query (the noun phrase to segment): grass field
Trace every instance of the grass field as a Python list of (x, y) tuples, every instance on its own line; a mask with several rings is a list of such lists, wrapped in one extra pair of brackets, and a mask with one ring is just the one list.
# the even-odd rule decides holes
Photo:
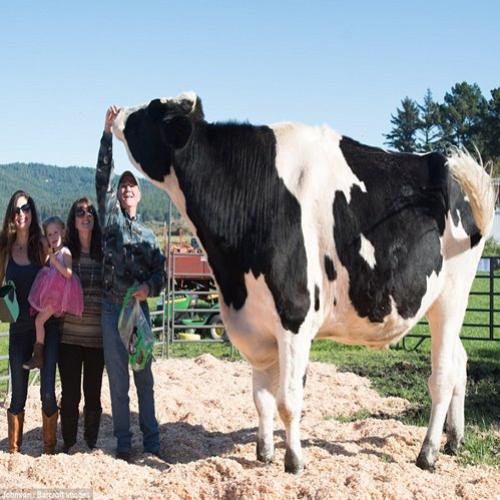
[[(430, 402), (427, 387), (427, 379), (430, 374), (430, 340), (425, 340), (416, 351), (411, 349), (419, 339), (407, 338), (406, 349), (399, 348), (377, 351), (359, 347), (345, 346), (329, 341), (314, 341), (311, 352), (311, 360), (335, 364), (339, 370), (352, 372), (370, 379), (374, 388), (382, 395), (403, 397), (411, 402), (411, 408), (397, 418), (408, 424), (426, 426), (429, 418)], [(500, 341), (465, 340), (464, 345), (468, 354), (468, 377), (465, 413), (466, 425), (466, 442), (458, 460), (465, 464), (488, 464), (500, 467)], [(238, 354), (227, 344), (188, 343), (171, 345), (170, 355), (176, 357), (194, 357), (206, 352), (225, 359), (240, 359)], [(465, 323), (488, 324), (489, 312), (467, 312)], [(488, 327), (464, 327), (463, 335), (484, 339), (489, 337)], [(489, 309), (489, 297), (471, 295), (468, 307)], [(472, 291), (487, 291), (490, 285), (487, 279), (477, 277)], [(9, 340), (5, 337), (0, 337), (0, 356), (7, 354)], [(420, 325), (413, 330), (418, 334), (428, 334), (428, 326)], [(0, 375), (7, 374), (7, 361), (0, 361)], [(364, 412), (356, 415), (356, 419), (368, 418), (373, 415)], [(500, 324), (500, 313), (494, 313), (494, 324)], [(7, 332), (7, 325), (0, 323), (0, 332)], [(157, 300), (151, 298), (150, 305), (153, 310)], [(495, 337), (500, 339), (500, 330), (495, 328)], [(497, 296), (493, 307), (500, 309)], [(0, 386), (5, 392), (5, 382)], [(385, 415), (375, 415), (380, 419)], [(341, 416), (338, 420), (347, 420)]]

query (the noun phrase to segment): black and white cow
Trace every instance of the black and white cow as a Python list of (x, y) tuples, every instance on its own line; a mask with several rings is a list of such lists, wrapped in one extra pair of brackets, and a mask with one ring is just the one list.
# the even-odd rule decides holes
[(124, 143), (132, 163), (169, 194), (179, 210), (192, 225), (207, 254), (221, 297), (222, 316), (231, 341), (253, 366), (253, 395), (258, 414), (257, 459), (267, 462), (273, 459), (273, 420), (277, 409), (286, 428), (285, 471), (296, 473), (303, 469), (299, 424), (303, 400), (303, 386), (312, 339), (330, 338), (344, 343), (383, 347), (399, 340), (426, 314), (432, 334), (432, 374), (429, 380), (432, 408), (429, 427), (416, 464), (424, 469), (434, 468), (444, 423), (447, 418), (447, 447), (455, 452), (463, 441), (466, 356), (459, 335), (475, 270), (492, 223), (495, 199), (489, 176), (466, 152), (456, 151), (448, 158), (436, 153), (421, 155), (394, 153), (361, 144), (328, 128), (286, 123), (264, 126), (230, 123), (206, 123), (199, 97), (189, 92), (174, 98), (157, 99), (138, 107), (122, 109), (114, 124), (114, 134)]

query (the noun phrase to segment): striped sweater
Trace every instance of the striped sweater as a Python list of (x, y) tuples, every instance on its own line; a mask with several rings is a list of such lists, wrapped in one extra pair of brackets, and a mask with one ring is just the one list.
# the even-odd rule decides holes
[(102, 287), (102, 263), (92, 260), (88, 254), (81, 253), (79, 260), (73, 261), (73, 270), (79, 277), (82, 285), (84, 302), (84, 307), (83, 314), (81, 318), (68, 314), (64, 315), (61, 342), (67, 344), (79, 345), (85, 347), (102, 348), (101, 311)]

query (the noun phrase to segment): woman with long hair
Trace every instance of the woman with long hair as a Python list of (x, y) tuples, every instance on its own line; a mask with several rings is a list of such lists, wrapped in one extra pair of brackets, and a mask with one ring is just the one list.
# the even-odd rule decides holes
[[(9, 333), (9, 361), (12, 385), (11, 403), (7, 412), (8, 420), (8, 433), (9, 451), (12, 453), (21, 451), (25, 404), (28, 390), (29, 372), (23, 369), (23, 364), (30, 359), (36, 337), (34, 317), (30, 313), (28, 295), (36, 275), (48, 259), (47, 248), (44, 242), (34, 201), (26, 191), (19, 190), (14, 193), (8, 203), (0, 236), (0, 284), (6, 279), (14, 282), (20, 311), (16, 322), (10, 324)], [(46, 334), (43, 353), (45, 361), (40, 373), (40, 391), (41, 395), (44, 453), (51, 454), (55, 452), (58, 411), (55, 394), (55, 378), (60, 336), (59, 320), (51, 317), (45, 324)]]
[(101, 325), (102, 263), (101, 231), (95, 208), (87, 197), (82, 197), (74, 202), (68, 214), (67, 223), (66, 244), (71, 252), (73, 260), (73, 272), (77, 274), (82, 285), (84, 302), (83, 315), (79, 317), (66, 313), (63, 322), (59, 361), (59, 368), (62, 388), (61, 407), (61, 427), (64, 444), (63, 451), (68, 452), (76, 443), (83, 370), (84, 418), (84, 438), (90, 450), (96, 446), (102, 410), (100, 397), (104, 362)]

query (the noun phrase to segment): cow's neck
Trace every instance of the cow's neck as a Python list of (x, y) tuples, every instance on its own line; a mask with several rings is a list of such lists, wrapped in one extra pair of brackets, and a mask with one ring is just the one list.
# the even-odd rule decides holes
[(284, 186), (275, 169), (276, 143), (273, 131), (267, 127), (259, 127), (243, 124), (209, 124), (203, 123), (197, 125), (189, 145), (181, 153), (176, 155), (174, 168), (179, 188), (184, 196), (186, 215), (193, 223), (203, 244), (207, 245), (209, 239), (216, 239), (218, 247), (229, 249), (239, 248), (247, 238), (257, 239), (257, 247), (261, 246), (261, 240), (266, 237), (269, 231), (269, 214), (277, 213)]
[[(305, 262), (305, 250), (301, 226), (301, 210), (298, 201), (287, 189), (276, 168), (276, 138), (270, 127), (257, 127), (245, 124), (201, 124), (197, 125), (188, 146), (176, 154), (174, 165), (176, 180), (185, 201), (185, 213), (195, 227), (198, 236), (208, 256), (209, 262), (227, 305), (239, 309), (244, 305), (247, 295), (244, 275), (251, 271), (256, 278), (263, 274), (276, 302), (279, 311), (285, 310), (283, 301), (292, 300), (291, 295), (298, 296), (297, 290), (307, 295), (305, 265), (295, 272), (292, 280), (287, 284), (281, 281), (287, 273), (272, 274), (271, 269), (292, 267), (291, 262)], [(294, 318), (282, 317), (284, 327), (297, 331), (299, 321)], [(182, 213), (183, 209), (181, 200), (178, 207)], [(308, 300), (306, 295), (302, 303), (306, 304)], [(300, 309), (299, 316), (304, 316)]]

